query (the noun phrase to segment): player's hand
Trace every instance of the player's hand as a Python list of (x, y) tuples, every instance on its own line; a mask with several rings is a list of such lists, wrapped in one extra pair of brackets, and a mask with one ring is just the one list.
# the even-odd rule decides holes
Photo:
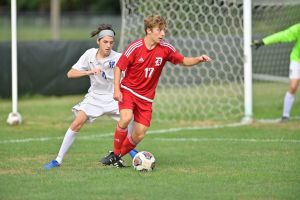
[(209, 56), (205, 55), (201, 55), (199, 58), (200, 62), (208, 62), (212, 60)]
[(257, 49), (265, 44), (264, 43), (262, 40), (253, 40), (251, 46), (255, 47), (255, 49)]
[(115, 101), (123, 102), (122, 101), (122, 93), (119, 91), (115, 91), (113, 97)]
[(91, 75), (99, 75), (101, 73), (101, 69), (99, 68), (95, 68), (90, 71)]

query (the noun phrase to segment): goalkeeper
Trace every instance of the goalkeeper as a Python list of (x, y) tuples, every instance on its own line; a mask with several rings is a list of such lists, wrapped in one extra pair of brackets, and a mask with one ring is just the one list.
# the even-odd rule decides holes
[(290, 81), (289, 88), (285, 96), (284, 101), (283, 114), (281, 120), (283, 122), (288, 121), (290, 117), (290, 112), (292, 108), (293, 104), (295, 100), (295, 95), (299, 84), (300, 76), (300, 23), (298, 23), (286, 29), (268, 36), (259, 41), (260, 40), (254, 40), (252, 44), (255, 48), (256, 49), (264, 45), (269, 45), (277, 43), (291, 42), (295, 42), (295, 44), (290, 55), (289, 77)]

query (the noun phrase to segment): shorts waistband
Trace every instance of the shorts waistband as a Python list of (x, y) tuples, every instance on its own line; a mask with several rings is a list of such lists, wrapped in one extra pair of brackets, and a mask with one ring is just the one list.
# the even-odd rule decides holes
[(132, 93), (134, 95), (144, 100), (148, 101), (152, 103), (153, 101), (153, 100), (139, 94), (135, 92), (131, 89), (121, 84), (121, 88), (125, 89)]

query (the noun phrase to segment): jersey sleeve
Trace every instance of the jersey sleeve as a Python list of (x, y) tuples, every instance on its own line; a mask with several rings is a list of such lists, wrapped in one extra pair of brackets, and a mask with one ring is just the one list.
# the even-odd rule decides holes
[(172, 51), (171, 49), (168, 59), (168, 61), (169, 61), (174, 64), (178, 64), (182, 62), (184, 58), (184, 56), (175, 50), (176, 51)]
[(297, 34), (299, 34), (300, 26), (300, 24), (295, 24), (297, 25), (294, 25), (289, 28), (279, 32), (273, 34), (264, 38), (263, 41), (265, 45), (275, 44), (276, 43), (291, 42), (297, 40)]
[(126, 56), (125, 56), (123, 53), (118, 61), (116, 66), (118, 67), (123, 71), (124, 71), (128, 68), (127, 67), (130, 63), (130, 58)]
[(182, 62), (184, 57), (184, 56), (179, 53), (175, 50), (176, 51), (170, 50), (169, 57), (168, 56), (168, 61), (169, 61), (174, 64), (176, 65)]
[(182, 62), (184, 58), (185, 57), (178, 52), (176, 50), (172, 45), (164, 41), (160, 43), (161, 47), (162, 45), (163, 47), (167, 53), (167, 61), (171, 62), (173, 64), (178, 64)]
[(137, 52), (139, 48), (143, 45), (143, 43), (142, 39), (139, 39), (127, 46), (127, 47), (121, 56), (117, 64), (117, 68), (118, 66), (122, 71), (126, 71), (127, 67), (133, 63)]
[(81, 71), (85, 71), (90, 69), (89, 64), (88, 56), (86, 55), (88, 55), (88, 51), (86, 51), (79, 59), (72, 67), (74, 69)]

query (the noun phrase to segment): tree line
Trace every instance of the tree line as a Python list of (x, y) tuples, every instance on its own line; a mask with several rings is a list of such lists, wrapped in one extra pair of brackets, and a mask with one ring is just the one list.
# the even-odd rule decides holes
[[(119, 14), (121, 13), (120, 8), (120, 0), (65, 0), (60, 0), (61, 10), (64, 11), (78, 11), (97, 12), (101, 12), (101, 14)], [(43, 12), (51, 10), (50, 9), (51, 0), (17, 0), (17, 7), (18, 11), (39, 11)], [(11, 0), (0, 0), (0, 12), (3, 11), (9, 11), (10, 9)]]

